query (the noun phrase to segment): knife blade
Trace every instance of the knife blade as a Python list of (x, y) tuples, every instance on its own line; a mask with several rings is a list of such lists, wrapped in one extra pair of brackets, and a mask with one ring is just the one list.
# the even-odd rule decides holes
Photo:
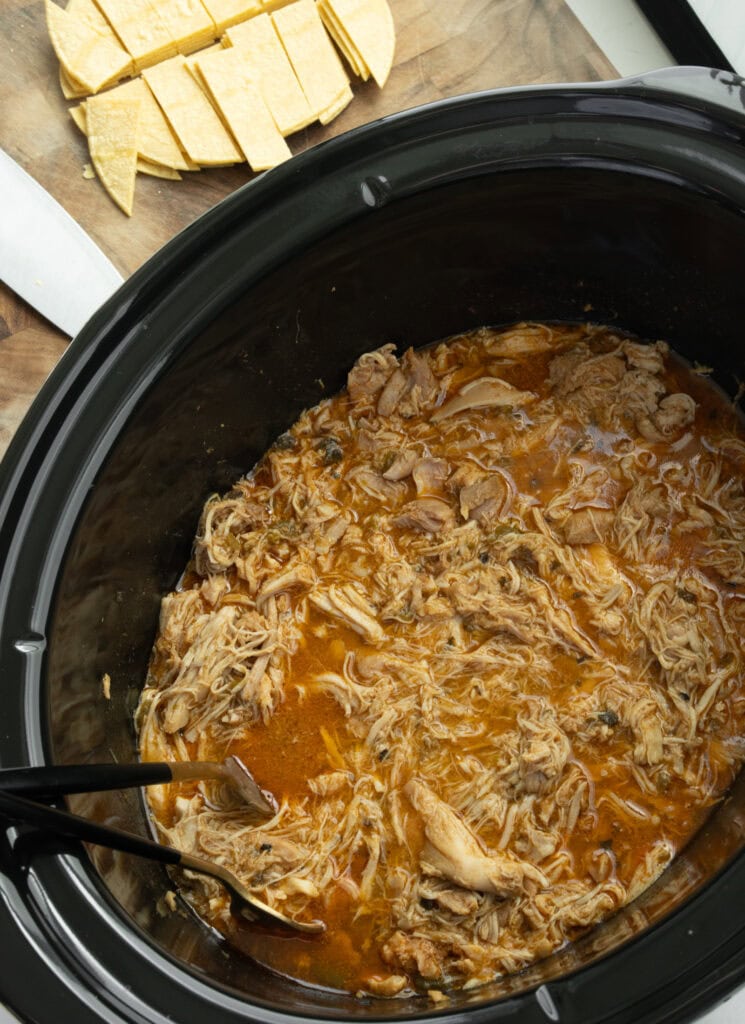
[(93, 241), (55, 199), (0, 148), (0, 280), (50, 321), (71, 336), (75, 336), (94, 312), (123, 283), (123, 277)]

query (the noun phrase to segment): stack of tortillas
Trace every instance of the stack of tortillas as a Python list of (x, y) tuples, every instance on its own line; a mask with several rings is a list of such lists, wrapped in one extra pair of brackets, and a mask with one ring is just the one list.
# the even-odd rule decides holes
[(76, 124), (87, 135), (93, 169), (113, 200), (127, 215), (132, 213), (137, 172), (179, 180), (182, 171), (247, 162), (255, 172), (271, 168), (291, 156), (285, 137), (317, 120), (326, 125), (353, 99), (349, 78), (332, 40), (353, 74), (364, 80), (372, 77), (382, 89), (392, 65), (395, 42), (394, 23), (386, 0), (95, 0), (69, 0), (66, 10), (46, 0), (48, 31), (61, 66), (60, 79), (65, 98), (87, 98), (69, 111)]

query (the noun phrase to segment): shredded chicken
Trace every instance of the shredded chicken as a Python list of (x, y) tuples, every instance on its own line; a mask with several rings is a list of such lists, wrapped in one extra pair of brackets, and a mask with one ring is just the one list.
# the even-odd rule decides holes
[(220, 759), (235, 752), (278, 801), (273, 819), (256, 820), (216, 783), (153, 788), (148, 795), (160, 835), (175, 846), (225, 864), (256, 896), (298, 918), (322, 917), (329, 926), (323, 945), (293, 944), (239, 929), (220, 886), (190, 877), (180, 880), (200, 914), (254, 956), (309, 983), (391, 998), (481, 984), (544, 957), (633, 899), (658, 876), (733, 780), (745, 752), (745, 699), (741, 687), (745, 625), (745, 439), (736, 413), (708, 382), (690, 373), (662, 341), (646, 344), (593, 325), (519, 324), (503, 332), (484, 328), (399, 357), (391, 344), (361, 356), (349, 374), (347, 391), (304, 413), (230, 493), (206, 502), (191, 564), (179, 590), (163, 599), (158, 635), (137, 718), (142, 755), (152, 759)]

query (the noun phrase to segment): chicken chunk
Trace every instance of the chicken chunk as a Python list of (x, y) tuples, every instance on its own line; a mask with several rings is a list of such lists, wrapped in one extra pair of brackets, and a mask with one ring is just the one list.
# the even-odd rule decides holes
[(509, 408), (527, 404), (535, 400), (537, 396), (533, 392), (521, 391), (499, 378), (484, 376), (463, 386), (458, 393), (433, 414), (431, 422), (438, 422), (459, 413), (471, 410), (487, 408)]
[(449, 466), (447, 460), (432, 458), (422, 458), (417, 461), (412, 469), (412, 475), (418, 495), (437, 493), (441, 492), (449, 473)]
[(379, 393), (398, 366), (398, 361), (394, 355), (395, 345), (388, 344), (372, 352), (363, 354), (349, 373), (347, 381), (347, 387), (349, 395), (353, 403), (358, 404), (369, 402)]
[(430, 980), (442, 976), (443, 957), (437, 946), (431, 941), (427, 939), (410, 936), (401, 931), (396, 931), (380, 951), (383, 961), (391, 966), (412, 973), (418, 973), (421, 977)]
[(570, 513), (563, 525), (563, 530), (566, 543), (573, 546), (591, 544), (604, 541), (613, 525), (616, 513), (612, 510), (587, 507)]
[(658, 410), (649, 417), (642, 417), (636, 421), (641, 435), (654, 442), (660, 442), (672, 440), (679, 436), (685, 428), (691, 424), (695, 418), (696, 404), (691, 396), (681, 393), (668, 395), (660, 401)]
[(384, 387), (378, 401), (377, 410), (380, 417), (389, 417), (396, 414), (408, 419), (434, 403), (438, 393), (438, 384), (426, 356), (409, 349), (402, 358), (400, 365), (391, 375)]
[(443, 500), (433, 497), (421, 497), (403, 506), (400, 512), (393, 520), (394, 524), (403, 528), (432, 533), (437, 533), (446, 528), (454, 525), (454, 514), (449, 504)]
[(384, 479), (390, 481), (399, 481), (403, 480), (411, 474), (418, 460), (417, 454), (413, 449), (409, 449), (396, 454), (390, 465), (382, 474)]
[(422, 818), (427, 841), (421, 855), (421, 864), (425, 873), (446, 879), (463, 888), (505, 897), (517, 895), (533, 887), (541, 888), (549, 884), (544, 874), (532, 865), (510, 857), (503, 853), (486, 854), (479, 840), (455, 811), (419, 780), (413, 779), (404, 786), (404, 793)]
[(459, 494), (460, 513), (464, 519), (482, 521), (499, 515), (503, 507), (508, 494), (508, 489), (505, 480), (497, 473), (493, 473), (484, 476), (462, 488)]
[(405, 989), (408, 983), (407, 977), (400, 975), (389, 975), (383, 978), (374, 976), (367, 979), (366, 985), (368, 990), (375, 995), (383, 997), (392, 997), (397, 995)]

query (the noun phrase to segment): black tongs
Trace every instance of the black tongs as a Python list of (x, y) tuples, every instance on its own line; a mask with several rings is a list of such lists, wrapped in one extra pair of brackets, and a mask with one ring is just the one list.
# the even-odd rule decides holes
[(237, 758), (229, 758), (224, 762), (188, 762), (55, 766), (0, 770), (0, 815), (12, 821), (27, 824), (57, 835), (107, 847), (206, 875), (220, 881), (230, 893), (232, 910), (251, 920), (262, 919), (306, 933), (319, 933), (325, 928), (322, 921), (298, 922), (253, 896), (233, 874), (222, 866), (149, 839), (48, 806), (45, 802), (68, 794), (145, 786), (185, 780), (211, 779), (229, 784), (254, 812), (267, 819), (277, 812), (272, 796), (262, 792), (245, 767)]

